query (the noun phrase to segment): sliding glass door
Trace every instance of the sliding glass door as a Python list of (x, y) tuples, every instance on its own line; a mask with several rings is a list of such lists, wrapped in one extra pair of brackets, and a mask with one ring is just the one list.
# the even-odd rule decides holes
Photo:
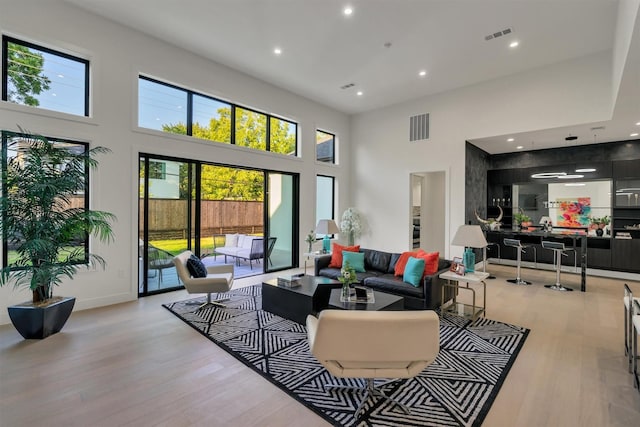
[(194, 215), (192, 198), (193, 166), (187, 162), (158, 158), (153, 158), (142, 156), (140, 162), (140, 221), (138, 262), (139, 266), (139, 294), (148, 294), (181, 287), (172, 258), (189, 247), (194, 234), (192, 219)]
[(265, 262), (266, 271), (280, 270), (286, 268), (291, 268), (294, 264), (294, 254), (298, 253), (296, 233), (297, 228), (297, 215), (298, 209), (297, 202), (298, 198), (297, 177), (293, 175), (274, 172), (267, 172), (267, 234), (266, 249), (268, 256), (268, 262)]
[[(187, 249), (202, 257), (204, 264), (233, 263), (238, 277), (291, 268), (295, 265), (297, 249), (298, 175), (290, 174), (149, 155), (140, 155), (139, 251), (139, 294), (144, 295), (181, 288), (172, 260), (174, 256)], [(251, 255), (239, 257), (217, 255), (216, 249), (229, 244), (226, 240), (230, 235), (244, 235), (260, 239), (263, 247), (246, 245)]]

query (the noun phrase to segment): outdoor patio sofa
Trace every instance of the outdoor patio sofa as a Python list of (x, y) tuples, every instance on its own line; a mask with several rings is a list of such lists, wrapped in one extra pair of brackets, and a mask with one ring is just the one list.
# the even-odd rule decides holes
[[(238, 265), (241, 260), (249, 261), (251, 270), (253, 268), (252, 261), (258, 261), (264, 258), (264, 240), (262, 236), (254, 236), (242, 234), (228, 234), (224, 235), (214, 235), (214, 247), (213, 256), (221, 255), (225, 255), (225, 263), (229, 257), (233, 257)], [(269, 258), (277, 237), (268, 238), (267, 258)], [(224, 246), (216, 246), (216, 242), (222, 236), (224, 236)]]

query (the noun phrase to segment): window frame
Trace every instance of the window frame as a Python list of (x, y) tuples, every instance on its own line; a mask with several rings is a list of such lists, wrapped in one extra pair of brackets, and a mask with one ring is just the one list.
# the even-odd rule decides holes
[[(186, 135), (193, 138), (198, 138), (193, 136), (193, 97), (197, 96), (224, 104), (229, 105), (231, 109), (230, 114), (231, 129), (230, 130), (230, 142), (219, 141), (215, 141), (207, 139), (202, 140), (241, 147), (259, 151), (269, 152), (277, 155), (281, 155), (289, 157), (298, 157), (299, 148), (298, 131), (299, 124), (295, 121), (268, 113), (249, 107), (224, 100), (162, 81), (157, 79), (143, 74), (138, 74), (138, 81), (142, 79), (152, 83), (162, 85), (185, 92), (188, 98), (187, 107), (187, 112)], [(255, 149), (241, 145), (236, 145), (236, 120), (238, 116), (236, 109), (240, 108), (249, 112), (259, 114), (264, 116), (266, 120), (265, 131), (265, 149)], [(295, 145), (293, 154), (289, 155), (271, 151), (271, 118), (295, 125)], [(140, 94), (138, 91), (138, 111), (137, 127), (154, 131), (159, 130), (141, 126), (140, 119)], [(160, 132), (172, 134), (172, 133), (160, 130)]]
[[(0, 166), (3, 172), (0, 181), (0, 185), (4, 190), (5, 185), (8, 156), (8, 142), (14, 137), (33, 138), (32, 134), (2, 130), (0, 133), (0, 149), (1, 153)], [(89, 164), (87, 160), (84, 169), (84, 187), (82, 191), (83, 199), (83, 209), (87, 212), (90, 208), (90, 181), (91, 177)], [(49, 143), (62, 143), (71, 144), (83, 147), (86, 158), (89, 159), (90, 144), (86, 142), (63, 138), (43, 136)], [(1, 233), (2, 245), (2, 267), (9, 267), (8, 256), (8, 237), (4, 228)], [(84, 241), (82, 243), (84, 250), (84, 255), (81, 260), (73, 261), (72, 264), (81, 265), (89, 263), (90, 236), (85, 233)], [(4, 216), (0, 216), (0, 221), (5, 221)], [(14, 269), (19, 269), (19, 267), (11, 267)]]
[[(28, 106), (28, 105), (16, 103), (8, 100), (8, 44), (11, 43), (20, 45), (30, 49), (34, 49), (69, 60), (77, 62), (84, 65), (84, 113), (81, 117), (90, 117), (90, 61), (84, 58), (63, 52), (30, 42), (22, 40), (2, 34), (2, 101), (8, 102), (14, 104)], [(75, 116), (80, 116), (77, 114), (38, 106), (32, 107), (64, 114), (69, 114)]]
[[(315, 152), (316, 162), (327, 164), (336, 164), (336, 138), (337, 140), (336, 134), (320, 129), (316, 129), (315, 136), (316, 134), (316, 148)], [(322, 160), (318, 158), (318, 145), (317, 141), (318, 133), (321, 133), (332, 136), (332, 142), (331, 161)]]
[[(315, 218), (316, 224), (321, 219), (331, 219), (335, 221), (336, 209), (335, 211), (336, 203), (336, 177), (328, 175), (320, 174), (316, 174), (316, 213), (315, 211), (316, 220)], [(318, 218), (318, 206), (319, 202), (318, 195), (318, 182), (319, 178), (325, 178), (331, 180), (331, 213), (330, 218)], [(324, 234), (316, 234), (316, 240), (324, 238)], [(333, 234), (329, 236), (334, 239), (335, 235)]]

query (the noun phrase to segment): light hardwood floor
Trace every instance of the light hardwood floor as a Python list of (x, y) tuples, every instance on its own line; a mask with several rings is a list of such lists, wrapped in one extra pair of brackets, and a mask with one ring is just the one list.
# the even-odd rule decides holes
[[(161, 303), (188, 298), (184, 290), (103, 308), (74, 312), (62, 332), (41, 341), (24, 341), (10, 324), (0, 327), (0, 427), (44, 426), (327, 426), (326, 422), (205, 338), (162, 307)], [(487, 281), (487, 318), (528, 327), (532, 331), (484, 422), (483, 426), (640, 426), (640, 393), (632, 387), (632, 377), (627, 371), (623, 350), (622, 280), (588, 277), (587, 292), (560, 293), (542, 287), (556, 278), (554, 272), (524, 269), (522, 277), (535, 283), (531, 286), (515, 286), (504, 281), (514, 275), (514, 267), (490, 265), (489, 270), (498, 277)], [(563, 274), (563, 282), (579, 289), (579, 276)], [(261, 277), (236, 280), (236, 287), (259, 283)], [(640, 282), (627, 282), (636, 294), (640, 296)]]

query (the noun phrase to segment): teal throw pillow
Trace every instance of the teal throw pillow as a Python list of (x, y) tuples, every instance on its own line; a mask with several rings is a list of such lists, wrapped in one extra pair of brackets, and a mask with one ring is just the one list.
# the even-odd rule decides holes
[(409, 257), (405, 269), (403, 276), (403, 281), (407, 282), (416, 287), (420, 286), (425, 266), (425, 262), (424, 259)]
[(356, 271), (354, 272), (360, 272), (364, 273), (365, 271), (364, 262), (364, 258), (365, 254), (361, 252), (355, 252), (343, 251), (343, 266), (348, 262), (351, 267)]

